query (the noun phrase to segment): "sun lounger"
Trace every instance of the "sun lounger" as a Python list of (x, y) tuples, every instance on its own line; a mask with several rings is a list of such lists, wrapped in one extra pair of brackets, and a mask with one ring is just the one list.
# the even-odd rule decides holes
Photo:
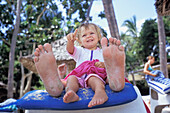
[(90, 108), (86, 107), (92, 98), (94, 94), (94, 93), (90, 88), (88, 89), (83, 88), (78, 90), (77, 94), (79, 95), (80, 99), (79, 101), (71, 103), (64, 103), (63, 100), (64, 90), (60, 97), (56, 98), (51, 96), (44, 90), (37, 90), (31, 91), (26, 94), (20, 99), (17, 102), (17, 107), (20, 109), (24, 109), (26, 113), (74, 113), (110, 113), (114, 111), (114, 113), (138, 113), (140, 110), (140, 113), (146, 113), (146, 110), (139, 91), (137, 87), (132, 85), (132, 84), (127, 83), (126, 82), (125, 87), (122, 91), (118, 92), (114, 92), (110, 89), (108, 85), (106, 85), (106, 92), (109, 98), (108, 101), (101, 105), (100, 105)]

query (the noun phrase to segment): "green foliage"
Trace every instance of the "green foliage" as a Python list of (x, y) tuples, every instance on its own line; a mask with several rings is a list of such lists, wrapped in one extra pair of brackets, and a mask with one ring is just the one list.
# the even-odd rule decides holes
[(7, 54), (9, 54), (9, 50), (10, 51), (8, 47), (6, 47), (8, 46), (2, 43), (0, 46), (1, 55), (0, 58), (0, 75), (1, 73), (0, 81), (4, 81), (6, 84), (7, 82), (8, 70), (9, 58)]
[(138, 40), (138, 35), (137, 35), (138, 33), (136, 23), (136, 16), (133, 16), (133, 18), (129, 20), (125, 20), (123, 24), (123, 26), (124, 26), (128, 28), (126, 32), (124, 33), (126, 34), (121, 34), (121, 41), (124, 46), (125, 46), (126, 58), (126, 69), (127, 71), (138, 70), (136, 69), (140, 68), (140, 60), (139, 62), (136, 52), (137, 54), (137, 49), (135, 48), (139, 46), (138, 44), (137, 46)]
[[(82, 21), (86, 20), (87, 10), (88, 7), (90, 2), (87, 0), (86, 1), (82, 0), (76, 0), (72, 1), (68, 0), (60, 0), (64, 8), (65, 9), (62, 10), (66, 10), (66, 14), (65, 13), (64, 11), (63, 12), (59, 11), (58, 5), (56, 4), (55, 0), (24, 0), (26, 1), (22, 1), (20, 25), (20, 29), (18, 34), (15, 53), (14, 78), (15, 87), (20, 87), (15, 85), (20, 85), (21, 75), (21, 70), (20, 63), (18, 60), (20, 56), (20, 51), (22, 51), (22, 55), (25, 56), (31, 54), (32, 54), (33, 44), (36, 43), (36, 45), (43, 44), (48, 42), (50, 43), (55, 40), (64, 37), (67, 33), (71, 32), (78, 27)], [(0, 23), (1, 27), (0, 28), (0, 80), (7, 84), (8, 75), (9, 55), (10, 47), (12, 36), (14, 29), (14, 24), (15, 20), (14, 18), (16, 15), (16, 1), (8, 3), (4, 2), (5, 3), (0, 5), (0, 16), (1, 14)], [(32, 81), (32, 85), (36, 87), (41, 87), (43, 83), (36, 82), (39, 81), (39, 77), (34, 75)], [(79, 15), (79, 17), (71, 16), (77, 14)], [(25, 73), (29, 72), (27, 71), (29, 70), (25, 69)], [(65, 19), (63, 15), (66, 15), (66, 17)], [(4, 30), (1, 29), (6, 29)]]
[(136, 50), (134, 46), (135, 46), (136, 42), (135, 38), (129, 35), (123, 34), (121, 34), (121, 41), (125, 48), (126, 58), (126, 69), (127, 71), (131, 71), (135, 69), (138, 69), (140, 65), (139, 64), (136, 54)]
[[(140, 31), (139, 36), (137, 36), (138, 32), (137, 31), (136, 24), (136, 20), (134, 17), (136, 16), (133, 16), (133, 19), (127, 20), (126, 19), (123, 25), (127, 27), (128, 29), (125, 34), (121, 34), (121, 41), (124, 46), (125, 46), (126, 58), (126, 68), (127, 72), (132, 71), (138, 70), (142, 64), (143, 65), (146, 61), (146, 57), (152, 54), (156, 57), (156, 61), (159, 61), (159, 57), (158, 59), (159, 53), (159, 46), (158, 29), (156, 19), (151, 19), (145, 20), (145, 21), (142, 26), (142, 30)], [(166, 44), (169, 44), (170, 42), (170, 38), (169, 34), (170, 28), (170, 17), (165, 17), (163, 18), (164, 22), (166, 37)]]
[[(11, 25), (13, 24), (14, 18), (14, 13), (11, 7), (4, 2), (4, 4), (0, 4), (0, 17), (1, 15), (0, 20), (0, 81), (4, 81), (2, 82), (7, 83), (8, 72), (9, 58), (10, 45), (9, 45), (11, 41), (12, 36), (13, 28)], [(7, 28), (8, 26), (8, 30), (7, 31), (1, 30)], [(2, 44), (2, 39), (5, 42), (3, 43)]]
[(105, 18), (105, 12), (103, 11), (104, 12), (99, 12), (101, 13), (97, 16), (101, 17), (101, 19)]
[(138, 49), (140, 48), (137, 53), (138, 54), (138, 58), (142, 59), (146, 59), (147, 56), (151, 55), (152, 52), (156, 58), (157, 56), (158, 58), (159, 48), (158, 32), (157, 22), (156, 24), (156, 19), (149, 19), (151, 20), (146, 20), (143, 25), (142, 28), (142, 30), (141, 30), (138, 44), (141, 45), (143, 45), (141, 46), (143, 47), (138, 47)]
[(163, 19), (165, 31), (166, 36), (168, 44), (169, 42), (170, 44), (170, 16), (165, 16)]
[(0, 14), (1, 14), (0, 23), (1, 27), (5, 28), (3, 27), (9, 27), (10, 24), (13, 24), (14, 16), (14, 12), (13, 12), (11, 7), (9, 5), (5, 4), (1, 4), (0, 7), (0, 11), (1, 9)]
[(39, 82), (40, 86), (34, 86), (34, 89), (39, 90), (45, 90), (45, 88), (43, 83), (39, 78), (38, 84)]
[[(21, 50), (24, 56), (31, 54), (33, 47), (33, 43), (42, 44), (46, 42), (51, 42), (64, 36), (63, 32), (62, 27), (63, 20), (62, 13), (58, 11), (58, 9), (57, 5), (50, 0), (35, 0), (33, 1), (27, 0), (22, 2), (21, 15), (21, 19), (20, 28), (17, 39), (15, 55), (14, 70), (14, 83), (19, 82), (21, 82), (17, 80), (21, 80), (21, 70), (20, 63), (18, 60), (20, 56), (19, 54)], [(5, 4), (0, 5), (0, 15), (1, 13), (0, 23), (1, 27), (0, 28), (1, 29), (0, 36), (0, 53), (1, 51), (0, 60), (0, 81), (2, 81), (5, 83), (7, 83), (8, 74), (9, 56), (10, 47), (12, 35), (14, 30), (14, 19), (16, 12), (16, 2), (9, 4), (5, 2), (3, 3)], [(39, 78), (40, 77), (33, 76), (33, 83), (31, 84), (37, 85), (38, 83), (34, 80), (38, 80)], [(25, 68), (25, 72), (29, 72), (26, 70)], [(44, 12), (42, 11), (46, 8)], [(6, 30), (1, 30), (4, 29)]]
[[(89, 0), (60, 0), (60, 1), (62, 4), (64, 8), (65, 9), (66, 9), (67, 20), (74, 20), (74, 22), (79, 22), (81, 23), (85, 21), (86, 19), (87, 14), (87, 10), (89, 6), (90, 2)], [(78, 16), (74, 17), (73, 18), (74, 14), (78, 14)]]
[(128, 28), (126, 32), (126, 33), (130, 33), (132, 35), (130, 36), (137, 37), (137, 32), (138, 34), (137, 30), (136, 21), (136, 16), (133, 16), (133, 18), (129, 20), (125, 20), (123, 24), (123, 26), (126, 26)]

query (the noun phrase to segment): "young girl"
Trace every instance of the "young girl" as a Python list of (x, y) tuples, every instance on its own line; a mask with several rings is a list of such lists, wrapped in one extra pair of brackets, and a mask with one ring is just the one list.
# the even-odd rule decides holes
[[(76, 93), (80, 87), (90, 87), (95, 93), (91, 101), (89, 102), (88, 107), (91, 107), (105, 103), (108, 99), (105, 90), (105, 80), (107, 75), (108, 82), (110, 87), (113, 91), (119, 91), (123, 89), (125, 84), (124, 74), (125, 58), (124, 47), (122, 46), (120, 41), (115, 38), (109, 38), (109, 47), (107, 38), (101, 38), (100, 28), (94, 24), (90, 23), (86, 23), (81, 25), (75, 32), (67, 35), (68, 42), (67, 43), (67, 50), (69, 54), (73, 56), (73, 57), (76, 62), (76, 69), (74, 70), (65, 78), (66, 84), (62, 84), (63, 80), (61, 80), (58, 73), (56, 69), (57, 65), (53, 54), (51, 45), (47, 43), (43, 45), (45, 46), (40, 45), (36, 48), (34, 61), (38, 72), (41, 78), (48, 93), (52, 96), (60, 96), (61, 92), (62, 92), (64, 87), (65, 87), (66, 92), (62, 100), (66, 103), (74, 102), (79, 100), (79, 96)], [(74, 41), (77, 40), (81, 47), (74, 46)], [(101, 44), (102, 48), (101, 50), (98, 46), (101, 39)]]
[[(98, 105), (105, 103), (108, 99), (108, 98), (105, 91), (105, 87), (106, 81), (105, 83), (106, 77), (106, 72), (104, 62), (102, 49), (99, 48), (100, 44), (100, 41), (102, 37), (100, 30), (100, 28), (96, 25), (92, 23), (84, 23), (86, 24), (81, 24), (77, 30), (73, 33), (71, 33), (67, 35), (68, 42), (67, 43), (67, 50), (69, 54), (73, 57), (76, 62), (76, 66), (77, 68), (70, 73), (65, 79), (66, 81), (67, 79), (66, 89), (66, 93), (63, 99), (66, 103), (77, 101), (80, 99), (76, 93), (78, 91), (79, 87), (91, 87), (93, 91), (94, 89), (95, 94), (88, 106), (89, 107), (95, 106)], [(74, 42), (76, 39), (81, 46), (78, 47), (74, 46)]]
[[(91, 107), (95, 104), (96, 105), (102, 104), (108, 100), (108, 98), (105, 92), (105, 85), (106, 73), (104, 67), (104, 60), (103, 58), (102, 51), (98, 46), (100, 42), (101, 36), (102, 38), (99, 27), (94, 24), (90, 23), (85, 23), (87, 24), (83, 24), (73, 33), (71, 33), (67, 35), (68, 42), (67, 43), (67, 48), (66, 48), (69, 54), (73, 57), (76, 62), (77, 72), (78, 73), (75, 72), (76, 70), (73, 70), (71, 74), (70, 74), (64, 79), (67, 79), (66, 89), (66, 93), (64, 97), (64, 102), (68, 103), (71, 102), (78, 101), (79, 99), (78, 95), (75, 93), (78, 91), (79, 87), (90, 87), (94, 90), (95, 94), (92, 100), (87, 107)], [(74, 46), (74, 42), (76, 39), (81, 46), (77, 47)], [(87, 68), (92, 69), (94, 70), (92, 71), (88, 70)], [(83, 71), (83, 69), (85, 69), (88, 71)], [(100, 74), (104, 74), (102, 75), (100, 77)], [(95, 66), (97, 67), (99, 68), (95, 68)], [(76, 75), (72, 75), (74, 74), (78, 74)], [(92, 62), (87, 62), (90, 61)]]

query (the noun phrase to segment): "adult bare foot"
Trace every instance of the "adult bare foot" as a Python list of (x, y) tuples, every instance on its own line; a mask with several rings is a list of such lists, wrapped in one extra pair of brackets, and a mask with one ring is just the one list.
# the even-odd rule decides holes
[(100, 105), (104, 103), (108, 100), (108, 97), (105, 91), (106, 90), (102, 91), (96, 91), (91, 101), (89, 102), (88, 107), (92, 107), (98, 105)]
[(79, 100), (79, 97), (74, 91), (70, 90), (68, 91), (67, 91), (63, 98), (63, 101), (66, 103), (74, 102)]
[(108, 42), (107, 38), (103, 37), (105, 38), (102, 38), (101, 43), (103, 52), (103, 56), (106, 69), (107, 75), (107, 76), (109, 83), (110, 88), (114, 91), (119, 91), (123, 89), (125, 84), (124, 74), (125, 70), (125, 55), (124, 48), (121, 44), (120, 40), (118, 40), (115, 38), (110, 38), (109, 41), (109, 46), (107, 46)]
[(47, 91), (51, 96), (59, 96), (63, 90), (63, 86), (58, 75), (57, 69), (56, 68), (57, 66), (55, 58), (53, 54), (51, 45), (47, 43), (45, 44), (43, 45), (45, 46), (39, 45), (38, 47), (34, 53), (35, 57), (34, 60), (36, 68), (40, 76), (41, 80), (42, 80)]

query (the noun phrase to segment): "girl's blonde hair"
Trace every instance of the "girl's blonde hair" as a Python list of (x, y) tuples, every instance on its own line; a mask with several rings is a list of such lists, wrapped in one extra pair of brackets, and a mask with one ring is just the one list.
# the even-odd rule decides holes
[(76, 36), (80, 42), (81, 34), (81, 28), (84, 27), (85, 29), (89, 29), (90, 26), (94, 26), (95, 29), (97, 33), (97, 35), (99, 39), (98, 45), (97, 46), (101, 48), (100, 39), (101, 41), (102, 35), (102, 31), (101, 30), (96, 24), (92, 23), (84, 23), (82, 24), (78, 27), (77, 36)]

